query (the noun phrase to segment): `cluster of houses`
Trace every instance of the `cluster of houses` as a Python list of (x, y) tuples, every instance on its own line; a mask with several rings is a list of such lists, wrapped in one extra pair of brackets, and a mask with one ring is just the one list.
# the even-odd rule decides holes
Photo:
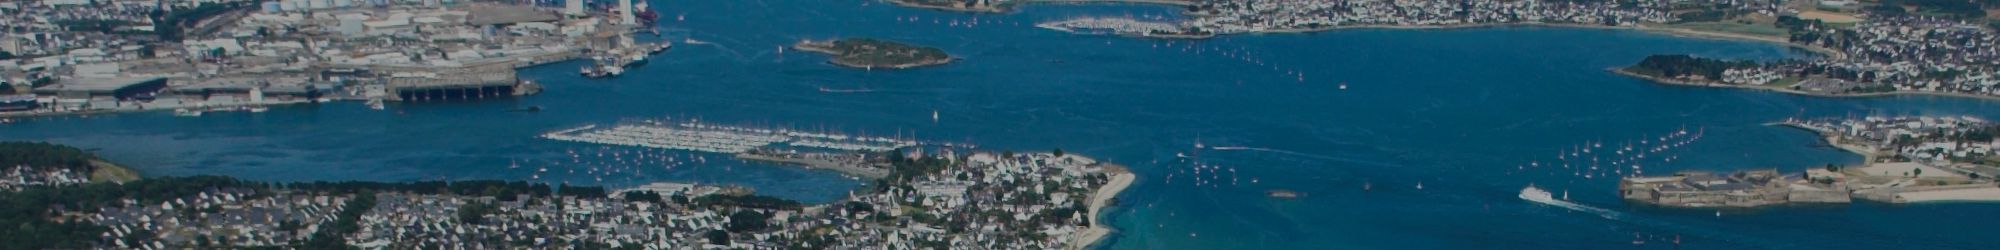
[[(137, 1), (37, 1), (0, 3), (1, 18), (0, 55), (0, 115), (8, 116), (113, 111), (173, 109), (213, 110), (339, 99), (466, 99), (511, 95), (519, 82), (514, 78), (492, 79), (484, 75), (513, 75), (514, 68), (580, 58), (590, 51), (635, 46), (628, 36), (639, 23), (630, 15), (608, 15), (606, 10), (584, 8), (580, 0), (563, 7), (544, 2), (533, 5), (445, 0), (297, 0), (273, 1), (214, 0)], [(154, 11), (189, 18), (183, 22), (155, 25)], [(82, 29), (82, 25), (109, 25), (103, 29)], [(180, 27), (160, 31), (155, 27)]]
[[(1043, 153), (1018, 154), (974, 153), (939, 172), (917, 177), (906, 185), (891, 187), (882, 192), (855, 196), (852, 200), (868, 204), (889, 218), (888, 226), (878, 225), (872, 232), (876, 237), (843, 237), (843, 243), (858, 243), (869, 248), (930, 248), (938, 245), (913, 245), (922, 242), (935, 242), (951, 249), (1048, 249), (1076, 247), (1086, 244), (1080, 236), (1091, 225), (1088, 206), (1096, 192), (1107, 184), (1106, 165), (1081, 156)], [(868, 215), (848, 214), (857, 219), (868, 220)]]
[(2000, 141), (1995, 141), (1996, 132), (2000, 132), (2000, 125), (1975, 117), (1939, 117), (1935, 116), (1893, 117), (1870, 116), (1850, 119), (1794, 119), (1786, 122), (1794, 126), (1809, 129), (1838, 139), (1838, 144), (1859, 146), (1897, 161), (1913, 161), (1936, 165), (1951, 165), (1965, 163), (1983, 162), (2000, 155)]
[(1937, 93), (1985, 96), (2000, 96), (2000, 58), (2000, 33), (1976, 22), (1930, 17), (1876, 17), (1868, 20), (1844, 26), (1807, 24), (1793, 30), (1791, 40), (1795, 43), (1831, 49), (1839, 54), (1803, 60), (1767, 63), (1761, 65), (1726, 69), (1722, 83), (1744, 85), (1772, 84), (1789, 77), (1802, 79), (1792, 90), (1824, 94), (1859, 94), (1898, 91), (1922, 93)]
[(1735, 68), (1723, 70), (1721, 81), (1733, 84), (1763, 84), (1772, 82), (1780, 79), (1785, 76), (1779, 72), (1757, 68), (1752, 68), (1736, 69)]
[(357, 198), (350, 192), (309, 191), (279, 188), (211, 188), (183, 197), (125, 199), (92, 211), (69, 211), (61, 206), (50, 208), (110, 229), (102, 234), (102, 246), (131, 249), (169, 249), (272, 246), (293, 247), (348, 219), (356, 227), (340, 240), (350, 245), (367, 249), (469, 248), (474, 249), (531, 248), (708, 249), (852, 248), (1050, 249), (1083, 247), (1096, 239), (1079, 237), (1092, 227), (1089, 203), (1110, 180), (1106, 164), (1077, 155), (990, 153), (956, 155), (946, 152), (919, 162), (943, 163), (942, 168), (885, 180), (886, 185), (863, 187), (834, 202), (812, 205), (782, 205), (790, 201), (724, 200), (747, 197), (746, 191), (710, 186), (658, 183), (622, 190), (606, 196), (526, 194), (498, 196), (415, 193), (385, 190), (373, 192), (372, 207), (355, 217), (341, 211)]
[[(435, 195), (380, 194), (376, 208), (362, 217), (363, 229), (348, 240), (361, 247), (416, 248), (439, 246), (472, 246), (479, 248), (569, 246), (582, 241), (612, 248), (633, 247), (644, 249), (722, 248), (763, 249), (795, 247), (814, 248), (830, 247), (911, 249), (916, 248), (1050, 249), (1073, 246), (1077, 233), (1088, 226), (1087, 198), (1106, 182), (1102, 163), (1075, 155), (1030, 154), (1010, 155), (983, 153), (961, 157), (945, 157), (953, 163), (941, 171), (916, 177), (907, 183), (851, 193), (848, 198), (826, 204), (793, 209), (751, 206), (720, 206), (673, 202), (648, 202), (622, 197), (593, 199), (572, 197), (541, 199), (525, 197), (503, 202), (493, 198)], [(661, 195), (699, 198), (708, 195), (726, 195), (712, 187), (684, 185), (633, 189), (656, 191)], [(466, 223), (458, 212), (470, 206), (491, 206), (494, 212), (482, 216), (482, 223)], [(737, 230), (742, 218), (762, 218), (760, 229)], [(741, 213), (754, 213), (762, 216), (740, 217)]]
[(303, 240), (334, 219), (350, 196), (297, 193), (269, 193), (243, 188), (215, 188), (187, 197), (182, 197), (151, 203), (128, 198), (121, 201), (118, 206), (107, 206), (98, 211), (91, 211), (83, 220), (109, 228), (101, 236), (106, 240), (105, 245), (123, 249), (181, 249), (229, 246), (284, 246), (298, 240)]
[(52, 168), (21, 165), (7, 168), (0, 168), (0, 190), (11, 191), (18, 191), (24, 188), (36, 186), (62, 186), (87, 183), (91, 180), (87, 172), (74, 171), (70, 168), (56, 167)]
[[(379, 194), (375, 208), (361, 218), (363, 229), (348, 239), (351, 244), (365, 248), (409, 249), (464, 246), (478, 249), (561, 246), (585, 242), (612, 248), (637, 247), (644, 249), (666, 249), (679, 247), (710, 245), (701, 233), (711, 229), (720, 230), (728, 220), (720, 211), (695, 209), (682, 204), (649, 202), (604, 198), (594, 199), (566, 196), (538, 199), (525, 196), (509, 201), (499, 201), (491, 197), (472, 197), (447, 195)], [(491, 206), (493, 213), (480, 215), (479, 221), (467, 221), (459, 213), (471, 206)], [(789, 212), (774, 217), (784, 220)]]
[(1792, 72), (1806, 67), (1822, 68), (1826, 71), (1839, 71), (1834, 77), (1852, 81), (1883, 83), (1893, 85), (1896, 90), (1924, 92), (1953, 93), (1993, 96), (2000, 94), (1994, 85), (2000, 83), (2000, 35), (1980, 24), (1965, 21), (1930, 17), (1881, 17), (1862, 22), (1847, 28), (1839, 28), (1831, 26), (1807, 27), (1815, 39), (1795, 42), (1841, 50), (1844, 56), (1817, 59), (1801, 65), (1786, 65)]
[(1627, 25), (1639, 23), (1662, 23), (1678, 20), (1668, 7), (1673, 3), (1646, 1), (1634, 2), (1632, 6), (1621, 6), (1621, 2), (1529, 1), (1312, 1), (1254, 0), (1250, 1), (1199, 1), (1194, 10), (1201, 16), (1189, 21), (1191, 25), (1220, 33), (1232, 33), (1322, 29), (1352, 26), (1408, 26), (1412, 27), (1531, 23), (1599, 25)]

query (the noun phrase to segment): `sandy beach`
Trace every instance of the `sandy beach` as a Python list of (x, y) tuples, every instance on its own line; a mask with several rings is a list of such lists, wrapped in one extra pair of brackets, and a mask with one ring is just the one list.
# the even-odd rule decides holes
[(1085, 249), (1099, 242), (1113, 230), (1108, 225), (1102, 224), (1102, 210), (1107, 202), (1132, 184), (1136, 179), (1136, 175), (1121, 167), (1108, 167), (1106, 171), (1110, 178), (1109, 182), (1098, 189), (1096, 193), (1092, 195), (1089, 211), (1091, 225), (1087, 228), (1077, 232), (1066, 249)]
[(1818, 134), (1827, 143), (1841, 149), (1864, 157), (1862, 164), (1872, 164), (1875, 160), (1879, 152), (1873, 149), (1860, 145), (1848, 144), (1840, 142), (1838, 135), (1830, 134), (1831, 132), (1822, 129), (1789, 122), (1773, 122), (1765, 125), (1778, 125), (1806, 130)]
[(1926, 202), (1983, 202), (2000, 201), (2000, 187), (1987, 185), (1983, 187), (1972, 187), (1940, 190), (1920, 191), (1904, 192), (1896, 195), (1901, 199), (1898, 201), (1907, 203)]

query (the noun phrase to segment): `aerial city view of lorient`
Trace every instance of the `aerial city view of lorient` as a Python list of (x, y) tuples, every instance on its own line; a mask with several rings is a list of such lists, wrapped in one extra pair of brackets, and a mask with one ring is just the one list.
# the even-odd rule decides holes
[(0, 234), (0, 249), (1646, 249), (1995, 249), (2000, 228), (2000, 94), (2000, 0), (236, 0), (0, 0)]

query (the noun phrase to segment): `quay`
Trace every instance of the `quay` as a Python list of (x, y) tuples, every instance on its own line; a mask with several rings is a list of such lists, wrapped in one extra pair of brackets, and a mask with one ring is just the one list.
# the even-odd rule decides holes
[[(258, 113), (278, 105), (340, 101), (366, 101), (371, 108), (384, 109), (384, 102), (410, 102), (480, 100), (538, 94), (543, 89), (531, 79), (519, 79), (517, 69), (592, 58), (605, 52), (627, 51), (620, 60), (644, 62), (646, 56), (665, 51), (666, 45), (635, 43), (629, 36), (650, 25), (657, 16), (641, 4), (591, 9), (579, 4), (556, 9), (531, 4), (378, 2), (326, 5), (287, 2), (234, 3), (233, 9), (191, 18), (181, 26), (194, 26), (173, 42), (145, 50), (103, 45), (132, 44), (131, 40), (155, 39), (148, 35), (76, 33), (34, 50), (14, 51), (21, 58), (0, 66), (35, 81), (0, 88), (0, 117), (52, 116), (171, 110), (182, 116), (198, 116), (205, 112), (244, 110)], [(247, 39), (243, 34), (257, 34), (259, 39)]]
[(391, 94), (387, 100), (394, 101), (425, 101), (470, 100), (527, 95), (538, 92), (540, 88), (531, 82), (522, 81), (511, 71), (502, 71), (445, 75), (429, 74), (394, 77), (387, 81), (387, 89)]
[(1125, 18), (1109, 18), (1089, 17), (1068, 20), (1036, 24), (1036, 27), (1078, 34), (1106, 34), (1135, 37), (1185, 39), (1198, 39), (1214, 37), (1215, 33), (1203, 31), (1197, 28), (1189, 28), (1177, 23), (1151, 22)]

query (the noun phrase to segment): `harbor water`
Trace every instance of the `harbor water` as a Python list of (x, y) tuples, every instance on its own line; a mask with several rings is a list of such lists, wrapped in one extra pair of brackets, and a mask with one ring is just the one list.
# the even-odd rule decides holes
[[(180, 118), (166, 112), (29, 119), (0, 127), (0, 140), (44, 140), (86, 148), (153, 176), (216, 174), (263, 181), (499, 179), (625, 186), (661, 181), (737, 184), (768, 194), (814, 202), (834, 201), (864, 183), (832, 172), (729, 160), (728, 155), (579, 143), (536, 138), (544, 133), (586, 125), (665, 117), (736, 126), (776, 127), (977, 144), (982, 150), (1043, 151), (1056, 149), (1128, 165), (1140, 176), (1104, 219), (1118, 229), (1101, 247), (1111, 249), (1559, 249), (1672, 248), (1675, 237), (1686, 249), (1884, 249), (1991, 248), (1990, 227), (2000, 224), (2000, 204), (1786, 206), (1746, 210), (1675, 210), (1628, 205), (1616, 197), (1616, 176), (1585, 178), (1565, 172), (1521, 170), (1522, 164), (1550, 162), (1560, 152), (1593, 143), (1625, 143), (1687, 130), (1703, 137), (1673, 151), (1677, 161), (1648, 163), (1646, 173), (1775, 168), (1786, 172), (1862, 159), (1826, 145), (1810, 132), (1761, 124), (1796, 116), (1959, 115), (2000, 118), (2000, 102), (1937, 97), (1819, 98), (1749, 90), (1658, 85), (1605, 72), (1652, 54), (1689, 53), (1710, 57), (1768, 59), (1806, 56), (1780, 45), (1690, 38), (1624, 30), (1518, 27), (1441, 30), (1362, 29), (1312, 33), (1227, 36), (1193, 42), (1074, 35), (1032, 27), (1035, 22), (1087, 15), (1174, 16), (1174, 7), (1040, 4), (1007, 14), (974, 14), (903, 8), (872, 1), (655, 1), (666, 37), (641, 36), (640, 41), (676, 41), (673, 49), (616, 79), (583, 79), (575, 74), (585, 61), (522, 69), (520, 76), (546, 85), (543, 94), (510, 100), (437, 103), (394, 103), (375, 111), (358, 102), (274, 107), (265, 113), (230, 112)], [(859, 70), (829, 65), (824, 55), (778, 50), (799, 40), (865, 36), (940, 48), (961, 59), (946, 65), (904, 70)], [(1517, 194), (1528, 184), (1566, 196), (1582, 209), (1523, 201)], [(1298, 199), (1267, 198), (1273, 188), (1300, 192)], [(674, 164), (633, 159), (641, 154), (674, 156)], [(535, 105), (540, 112), (508, 112)]]

